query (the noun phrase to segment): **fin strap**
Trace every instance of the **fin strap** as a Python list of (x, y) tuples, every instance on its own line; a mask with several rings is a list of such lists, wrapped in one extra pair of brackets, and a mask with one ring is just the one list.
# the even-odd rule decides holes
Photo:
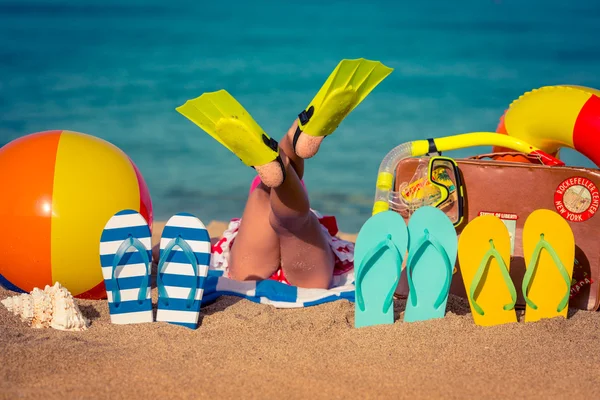
[[(112, 283), (112, 297), (114, 306), (119, 307), (121, 301), (120, 294), (120, 289), (118, 285), (118, 280), (115, 276), (116, 270), (120, 262), (125, 255), (128, 249), (132, 247), (136, 249), (140, 254), (145, 265), (146, 272), (142, 279), (142, 281), (138, 295), (138, 303), (142, 304), (146, 299), (148, 287), (150, 261), (147, 252), (148, 250), (142, 242), (138, 239), (129, 234), (127, 239), (124, 240), (119, 247), (113, 259), (111, 279)], [(123, 267), (127, 265), (126, 263)]]
[(296, 148), (297, 142), (302, 132), (299, 125), (298, 126), (296, 130), (293, 138), (293, 142), (292, 144), (294, 152), (296, 151)]
[(446, 268), (446, 277), (445, 282), (434, 304), (434, 308), (438, 308), (447, 297), (449, 292), (451, 279), (453, 271), (453, 266), (445, 249), (438, 239), (427, 230), (429, 229), (425, 229), (424, 234), (416, 246), (413, 254), (409, 253), (407, 263), (407, 280), (409, 288), (409, 296), (413, 306), (417, 306), (417, 296), (412, 277), (412, 271), (415, 266), (414, 260), (419, 257), (414, 255), (420, 252), (423, 253), (428, 243), (442, 256)]
[(308, 110), (304, 110), (298, 115), (299, 121), (299, 125), (306, 125), (314, 114), (314, 106), (309, 106)]
[(157, 286), (159, 297), (159, 301), (162, 301), (167, 307), (169, 304), (169, 297), (161, 278), (162, 268), (168, 257), (175, 247), (179, 246), (188, 260), (192, 267), (196, 281), (195, 285), (190, 290), (186, 303), (186, 308), (191, 308), (194, 302), (197, 289), (198, 267), (196, 256), (187, 242), (180, 235), (170, 241), (162, 252), (157, 269)]
[[(278, 153), (279, 149), (279, 145), (277, 141), (275, 139), (267, 137), (264, 133), (262, 136), (263, 143), (272, 150)], [(279, 154), (278, 155), (275, 160), (279, 163), (282, 173), (283, 178), (282, 182), (284, 182), (286, 178), (286, 169), (281, 158)], [(295, 143), (297, 140), (296, 136), (294, 139), (294, 150), (295, 148)], [(255, 166), (251, 167), (256, 170)]]
[(294, 134), (292, 145), (294, 151), (296, 150), (296, 146), (300, 136), (303, 132), (301, 128), (299, 127), (302, 125), (306, 125), (310, 120), (310, 119), (314, 114), (314, 106), (310, 106), (307, 110), (303, 110), (298, 116), (298, 118), (299, 122), (296, 130)]
[(275, 152), (278, 152), (279, 147), (278, 143), (275, 139), (271, 138), (264, 134), (262, 136), (263, 143), (268, 147)]
[(389, 310), (389, 308), (393, 303), (393, 296), (395, 292), (398, 280), (401, 278), (402, 256), (398, 248), (392, 240), (392, 236), (388, 234), (385, 239), (381, 241), (368, 252), (363, 258), (358, 268), (355, 285), (357, 305), (361, 311), (365, 311), (364, 298), (362, 292), (362, 287), (361, 282), (367, 272), (375, 263), (375, 259), (379, 257), (387, 250), (391, 251), (395, 257), (398, 278), (388, 293), (382, 307), (382, 312), (385, 313)]
[[(280, 156), (276, 156), (278, 157), (275, 159), (279, 164), (282, 171), (282, 175), (283, 179), (282, 180), (282, 184), (286, 179), (287, 175), (285, 166)], [(255, 167), (251, 167), (254, 168), (256, 171)]]
[(511, 297), (511, 302), (503, 306), (504, 311), (513, 310), (517, 299), (516, 290), (510, 276), (505, 262), (501, 255), (495, 247), (493, 242), (490, 238), (490, 248), (483, 257), (471, 283), (469, 293), (469, 297), (474, 310), (482, 317), (485, 313), (476, 301), (475, 298), (475, 293), (482, 281), (483, 274), (491, 263), (489, 263), (493, 257), (495, 258), (499, 266), (501, 274), (508, 289)]
[(562, 312), (568, 303), (570, 295), (571, 279), (568, 274), (568, 273), (559, 257), (550, 243), (544, 239), (544, 234), (542, 233), (527, 267), (522, 286), (523, 295), (526, 302), (532, 309), (537, 310), (537, 306), (528, 296), (529, 291), (533, 275), (538, 263), (542, 248), (545, 249), (551, 256), (567, 287), (566, 293), (560, 302), (557, 307), (557, 312)]

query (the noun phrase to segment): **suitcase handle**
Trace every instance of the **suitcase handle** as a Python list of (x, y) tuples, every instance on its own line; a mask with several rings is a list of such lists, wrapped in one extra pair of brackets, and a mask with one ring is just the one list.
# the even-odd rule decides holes
[[(496, 152), (492, 153), (488, 153), (472, 156), (467, 158), (474, 160), (491, 159), (496, 161), (519, 162), (524, 163), (539, 164), (544, 165), (542, 159), (539, 155), (531, 154), (527, 154), (519, 152)], [(519, 157), (522, 160), (518, 160)]]

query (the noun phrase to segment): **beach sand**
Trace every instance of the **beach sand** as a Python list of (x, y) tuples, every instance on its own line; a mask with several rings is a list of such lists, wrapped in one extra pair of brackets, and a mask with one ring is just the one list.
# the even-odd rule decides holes
[[(571, 310), (568, 318), (484, 328), (474, 325), (466, 300), (450, 296), (446, 318), (416, 323), (402, 323), (404, 301), (396, 300), (396, 321), (393, 325), (353, 329), (354, 305), (345, 300), (303, 309), (277, 309), (232, 297), (223, 297), (202, 309), (200, 326), (196, 331), (164, 323), (132, 325), (110, 325), (107, 302), (77, 300), (83, 313), (92, 321), (86, 332), (64, 332), (51, 329), (40, 330), (29, 328), (0, 305), (0, 399), (42, 398), (47, 399), (125, 399), (141, 398), (164, 399), (235, 398), (443, 398), (447, 399), (488, 398), (600, 398), (600, 313)], [(208, 226), (212, 236), (218, 236), (226, 224), (213, 223)], [(0, 300), (15, 293), (0, 289)], [(153, 233), (160, 235), (160, 225)]]

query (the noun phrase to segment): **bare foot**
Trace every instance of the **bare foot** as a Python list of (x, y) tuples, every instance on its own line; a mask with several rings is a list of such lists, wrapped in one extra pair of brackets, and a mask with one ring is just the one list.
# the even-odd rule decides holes
[(280, 186), (284, 182), (286, 175), (285, 170), (285, 166), (282, 160), (279, 145), (277, 141), (263, 134), (262, 139), (265, 145), (269, 147), (272, 151), (277, 152), (278, 155), (276, 159), (263, 165), (253, 167), (257, 172), (262, 182), (268, 187), (273, 188)]
[(297, 118), (291, 128), (288, 132), (288, 136), (297, 156), (303, 159), (311, 158), (316, 155), (325, 136), (311, 136), (301, 131), (298, 125), (299, 123)]
[(285, 168), (282, 161), (279, 156), (277, 159), (261, 166), (256, 166), (254, 167), (258, 174), (263, 184), (267, 186), (272, 188), (280, 186), (284, 182), (285, 178)]

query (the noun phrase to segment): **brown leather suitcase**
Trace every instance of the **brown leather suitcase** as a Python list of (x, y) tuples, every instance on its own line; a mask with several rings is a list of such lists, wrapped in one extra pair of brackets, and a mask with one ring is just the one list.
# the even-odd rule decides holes
[[(528, 157), (527, 155), (494, 153), (467, 159), (456, 159), (462, 180), (464, 192), (463, 219), (456, 228), (458, 236), (468, 222), (480, 215), (488, 213), (496, 215), (505, 222), (513, 240), (513, 251), (511, 256), (510, 273), (518, 293), (517, 307), (524, 308), (524, 302), (520, 289), (525, 270), (521, 234), (525, 221), (530, 213), (541, 208), (556, 211), (566, 219), (572, 229), (576, 243), (575, 262), (569, 307), (587, 310), (598, 310), (600, 302), (600, 215), (596, 215), (600, 206), (600, 170), (577, 167), (552, 167), (541, 165), (535, 160), (529, 160), (533, 163), (499, 161), (491, 158), (508, 157)], [(411, 181), (419, 164), (425, 161), (410, 157), (399, 164), (396, 171), (395, 190), (399, 190), (401, 183)], [(457, 259), (457, 268), (452, 280), (451, 293), (467, 298), (460, 273), (460, 267)], [(404, 272), (395, 294), (403, 298), (409, 293)], [(401, 213), (408, 224), (409, 215)]]

